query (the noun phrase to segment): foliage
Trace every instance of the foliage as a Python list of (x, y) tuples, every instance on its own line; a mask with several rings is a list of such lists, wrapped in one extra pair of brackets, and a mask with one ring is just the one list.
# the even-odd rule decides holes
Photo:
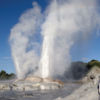
[(92, 61), (88, 62), (87, 67), (89, 69), (94, 68), (92, 67), (96, 66), (100, 68), (100, 62), (97, 60), (90, 60)]
[(6, 73), (3, 69), (0, 73), (0, 80), (2, 80), (11, 79), (15, 77), (15, 74), (13, 73), (10, 74)]

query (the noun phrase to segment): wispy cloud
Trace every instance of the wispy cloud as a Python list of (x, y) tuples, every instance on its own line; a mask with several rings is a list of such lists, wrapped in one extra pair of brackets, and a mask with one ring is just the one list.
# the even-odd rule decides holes
[(12, 60), (12, 57), (8, 56), (3, 56), (5, 57), (0, 57), (0, 60)]
[(32, 8), (28, 10), (24, 13), (21, 16), (18, 23), (11, 29), (10, 42), (12, 50), (12, 55), (14, 60), (14, 64), (15, 64), (18, 77), (18, 78), (22, 78), (25, 77), (26, 74), (33, 70), (34, 71), (38, 65), (39, 59), (38, 53), (37, 52), (39, 48), (39, 44), (34, 38), (36, 34), (37, 36), (39, 28), (42, 20), (42, 16), (40, 7), (39, 6), (35, 1), (33, 4), (33, 8)]
[(90, 60), (90, 59), (86, 57), (83, 57), (81, 60), (85, 62), (91, 61)]

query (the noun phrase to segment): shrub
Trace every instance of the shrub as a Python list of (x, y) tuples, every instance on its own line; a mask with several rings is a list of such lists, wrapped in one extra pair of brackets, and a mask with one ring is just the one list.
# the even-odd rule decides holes
[(10, 74), (6, 73), (3, 69), (0, 73), (0, 78), (1, 80), (10, 79), (15, 77), (15, 74), (13, 73)]
[(92, 61), (88, 62), (87, 67), (89, 69), (94, 68), (92, 67), (96, 66), (100, 68), (100, 62), (97, 60), (90, 60)]

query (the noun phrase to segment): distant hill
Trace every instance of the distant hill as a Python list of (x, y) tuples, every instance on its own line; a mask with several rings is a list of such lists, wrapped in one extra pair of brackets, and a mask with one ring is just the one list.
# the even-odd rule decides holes
[(92, 68), (96, 66), (96, 67), (100, 68), (100, 62), (97, 60), (92, 60), (87, 63), (81, 61), (73, 62), (72, 62), (70, 67), (68, 67), (70, 68), (66, 70), (64, 76), (64, 78), (69, 79), (73, 79), (71, 80), (75, 79), (73, 80), (79, 80), (86, 76), (89, 72), (91, 69)]
[(81, 61), (76, 61), (78, 62), (72, 62), (70, 67), (68, 67), (70, 68), (66, 70), (64, 76), (64, 78), (70, 80), (70, 79), (73, 80), (78, 80), (85, 76), (88, 71), (87, 65), (88, 64)]

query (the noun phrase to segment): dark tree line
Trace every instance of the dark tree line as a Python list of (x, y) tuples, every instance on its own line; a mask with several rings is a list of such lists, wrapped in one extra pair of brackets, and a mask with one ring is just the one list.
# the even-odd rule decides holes
[(88, 73), (89, 72), (90, 72), (92, 68), (96, 67), (100, 68), (100, 61), (96, 60), (92, 60), (86, 63), (82, 62), (83, 61), (72, 62), (70, 67), (68, 68), (70, 69), (65, 70), (64, 77), (64, 78), (69, 79), (73, 79), (77, 80), (81, 79), (87, 75)]
[(96, 60), (90, 60), (92, 61), (88, 62), (87, 67), (89, 69), (94, 68), (92, 67), (96, 67), (95, 66), (100, 68), (100, 61)]
[(0, 80), (3, 80), (15, 78), (15, 74), (13, 73), (8, 74), (8, 73), (3, 70), (0, 72)]

